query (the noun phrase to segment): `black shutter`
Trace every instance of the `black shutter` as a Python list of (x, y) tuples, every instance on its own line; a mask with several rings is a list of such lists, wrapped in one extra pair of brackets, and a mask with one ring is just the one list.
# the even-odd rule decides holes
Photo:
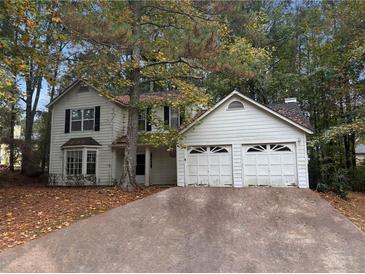
[(69, 133), (70, 131), (70, 109), (66, 109), (65, 112), (65, 126), (64, 131), (65, 133)]
[(146, 131), (151, 131), (152, 127), (151, 126), (151, 116), (150, 118), (151, 114), (151, 107), (147, 108), (146, 112), (147, 126)]
[(95, 121), (94, 130), (96, 131), (100, 131), (100, 106), (96, 106), (95, 109)]
[(179, 125), (180, 127), (183, 123), (185, 118), (185, 109), (181, 109), (180, 112), (180, 125)]
[(164, 124), (168, 126), (169, 126), (169, 118), (170, 120), (169, 113), (170, 115), (169, 111), (169, 107), (168, 106), (164, 106)]

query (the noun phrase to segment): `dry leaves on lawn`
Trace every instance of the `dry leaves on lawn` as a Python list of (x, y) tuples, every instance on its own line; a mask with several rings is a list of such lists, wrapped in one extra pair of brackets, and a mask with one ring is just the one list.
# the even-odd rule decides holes
[(8, 184), (5, 186), (0, 186), (0, 251), (6, 248), (14, 246), (36, 238), (45, 233), (68, 226), (73, 222), (105, 211), (109, 209), (117, 207), (160, 191), (167, 188), (150, 187), (131, 193), (125, 192), (115, 187), (49, 187), (37, 185), (22, 185), (12, 186)]
[(365, 232), (365, 193), (355, 192), (350, 192), (345, 200), (343, 199), (333, 193), (329, 192), (330, 193), (320, 193), (320, 195), (330, 203), (334, 207), (353, 222), (357, 226), (363, 231)]

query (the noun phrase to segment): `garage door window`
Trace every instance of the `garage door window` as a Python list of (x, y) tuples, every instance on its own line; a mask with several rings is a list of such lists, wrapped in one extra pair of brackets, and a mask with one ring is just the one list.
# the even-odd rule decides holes
[(215, 147), (210, 147), (210, 151), (213, 153), (228, 153), (228, 150), (226, 148), (218, 146), (213, 146)]
[(190, 154), (201, 154), (207, 151), (207, 147), (195, 147), (197, 148), (193, 148), (190, 152)]
[(275, 151), (291, 151), (291, 149), (287, 146), (282, 145), (278, 144), (271, 144), (270, 146), (270, 150)]
[(258, 152), (272, 151), (276, 152), (275, 151), (285, 152), (286, 151), (290, 152), (292, 151), (288, 146), (277, 144), (271, 144), (269, 145), (256, 145), (252, 146), (247, 149), (247, 152), (253, 152), (257, 153)]
[(266, 149), (266, 145), (254, 145), (256, 146), (249, 147), (247, 150), (247, 152), (264, 152)]

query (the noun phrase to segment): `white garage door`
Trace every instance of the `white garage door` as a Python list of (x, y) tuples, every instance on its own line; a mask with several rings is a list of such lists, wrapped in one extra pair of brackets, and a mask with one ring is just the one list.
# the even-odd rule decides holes
[(267, 144), (247, 145), (243, 145), (243, 163), (244, 185), (259, 185), (282, 186), (296, 185), (297, 181), (295, 144)]
[(188, 185), (195, 185), (218, 186), (232, 186), (232, 155), (230, 146), (200, 146), (198, 147), (191, 147), (187, 149), (186, 177), (186, 181)]

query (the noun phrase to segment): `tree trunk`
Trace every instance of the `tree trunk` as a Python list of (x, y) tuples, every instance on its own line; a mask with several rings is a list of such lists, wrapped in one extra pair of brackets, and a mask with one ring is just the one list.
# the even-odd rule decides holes
[[(141, 90), (139, 82), (140, 82), (140, 72), (138, 68), (134, 68), (130, 74), (130, 78), (134, 84), (130, 89), (129, 94), (130, 97), (128, 113), (127, 144), (125, 151), (123, 165), (122, 180), (121, 185), (123, 190), (130, 191), (134, 191), (138, 187), (136, 181), (136, 162), (138, 134), (138, 104)], [(141, 3), (138, 1), (130, 1), (130, 5), (134, 14), (135, 19), (135, 23), (132, 30), (133, 35), (138, 37), (140, 32), (140, 25), (139, 25), (141, 14)], [(133, 46), (131, 57), (138, 64), (141, 59), (141, 54), (140, 49), (138, 43)]]
[(10, 137), (9, 152), (9, 167), (10, 171), (14, 171), (15, 159), (15, 152), (14, 137), (15, 119), (16, 119), (15, 110), (15, 105), (13, 102), (11, 105), (10, 124), (10, 132), (9, 139)]
[(122, 178), (122, 188), (127, 191), (133, 191), (137, 187), (136, 178), (135, 179), (136, 173), (136, 159), (137, 151), (138, 129), (138, 109), (135, 104), (139, 102), (139, 91), (134, 88), (130, 95), (130, 103), (128, 119), (127, 136), (127, 145), (125, 149)]
[(356, 166), (356, 159), (355, 146), (356, 140), (355, 133), (352, 133), (350, 137), (350, 150), (351, 160), (352, 168), (355, 168)]
[[(26, 82), (26, 113), (25, 124), (24, 141), (25, 141), (22, 152), (22, 173), (27, 174), (30, 170), (30, 169), (34, 164), (30, 156), (32, 151), (32, 142), (33, 126), (39, 98), (42, 85), (42, 77), (33, 77), (32, 72), (31, 72), (29, 77)], [(36, 95), (33, 103), (33, 97), (35, 91)]]

